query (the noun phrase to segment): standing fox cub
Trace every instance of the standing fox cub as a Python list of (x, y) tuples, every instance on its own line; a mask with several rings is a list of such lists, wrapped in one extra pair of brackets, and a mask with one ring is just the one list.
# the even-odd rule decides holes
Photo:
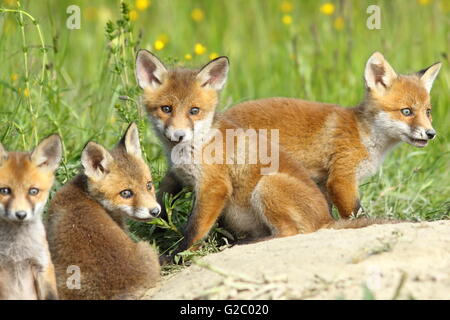
[[(158, 281), (160, 269), (157, 256), (154, 250), (145, 242), (134, 243), (127, 234), (125, 218), (130, 218), (140, 221), (149, 221), (160, 213), (160, 206), (156, 203), (150, 170), (142, 158), (138, 131), (135, 124), (131, 124), (117, 146), (111, 152), (93, 142), (89, 142), (82, 152), (81, 161), (84, 171), (63, 187), (52, 200), (49, 212), (48, 235), (51, 253), (55, 264), (58, 288), (62, 299), (125, 299), (137, 298)], [(69, 266), (79, 267), (80, 282), (78, 287), (69, 287), (67, 280), (71, 274), (67, 274)]]
[(58, 299), (53, 263), (52, 265), (44, 226), (41, 217), (54, 180), (54, 173), (58, 166), (62, 156), (62, 144), (58, 135), (52, 135), (41, 142), (31, 153), (19, 152), (7, 152), (0, 143), (0, 299), (25, 299), (29, 300), (42, 299)]
[[(184, 239), (177, 252), (185, 250), (203, 238), (220, 217), (225, 225), (239, 238), (250, 240), (312, 232), (325, 227), (360, 227), (377, 221), (358, 221), (334, 222), (329, 213), (327, 202), (317, 186), (300, 163), (296, 161), (281, 150), (272, 160), (279, 163), (270, 174), (262, 174), (268, 163), (261, 161), (251, 162), (239, 161), (239, 157), (247, 158), (252, 155), (250, 149), (255, 146), (251, 136), (244, 135), (236, 124), (215, 114), (219, 93), (226, 81), (229, 66), (227, 57), (220, 57), (210, 62), (199, 70), (181, 69), (167, 70), (161, 62), (148, 51), (140, 50), (137, 56), (136, 74), (139, 85), (144, 89), (144, 103), (150, 118), (168, 153), (171, 171), (161, 183), (161, 189), (173, 191), (173, 187), (178, 188), (180, 184), (193, 186), (197, 198), (185, 230)], [(235, 138), (241, 138), (246, 147), (243, 154), (236, 154), (227, 147), (223, 147), (225, 143), (234, 143)], [(254, 150), (258, 155), (269, 142), (266, 137), (262, 136), (256, 141), (258, 150)], [(278, 146), (274, 143), (268, 147), (268, 153), (275, 154)], [(236, 132), (231, 141), (224, 142), (222, 138)]]
[(250, 101), (238, 104), (225, 112), (224, 116), (244, 128), (267, 129), (274, 128), (279, 129), (281, 147), (292, 156), (303, 163), (311, 176), (327, 197), (330, 205), (335, 204), (342, 218), (358, 212), (360, 205), (358, 193), (358, 185), (365, 178), (374, 174), (389, 150), (402, 141), (417, 147), (425, 147), (429, 141), (435, 137), (436, 133), (432, 126), (430, 95), (432, 85), (441, 67), (441, 63), (437, 63), (412, 75), (398, 75), (381, 54), (376, 52), (369, 59), (366, 65), (364, 76), (367, 90), (365, 99), (359, 106), (352, 108), (343, 108), (337, 105), (313, 102), (290, 98), (273, 98)]

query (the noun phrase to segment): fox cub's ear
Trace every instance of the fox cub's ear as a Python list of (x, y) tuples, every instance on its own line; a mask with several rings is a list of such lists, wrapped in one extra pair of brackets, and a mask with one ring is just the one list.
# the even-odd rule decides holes
[(32, 162), (37, 166), (51, 171), (55, 171), (58, 167), (62, 157), (62, 142), (60, 136), (55, 134), (48, 137), (41, 141), (39, 145), (33, 150), (30, 157)]
[(148, 87), (152, 88), (156, 88), (161, 85), (164, 80), (165, 75), (167, 74), (167, 70), (161, 61), (154, 55), (145, 49), (142, 49), (138, 51), (136, 58), (136, 76), (138, 84), (143, 90)]
[(140, 142), (139, 137), (139, 132), (136, 124), (135, 123), (131, 123), (127, 129), (124, 135), (120, 141), (119, 144), (121, 146), (126, 150), (126, 152), (130, 154), (138, 157), (142, 157)]
[(393, 81), (397, 78), (397, 74), (380, 52), (374, 52), (368, 60), (366, 64), (365, 71), (365, 79), (366, 87), (371, 91), (375, 92), (379, 94), (384, 94), (386, 90), (392, 85)]
[(99, 180), (105, 176), (109, 171), (110, 166), (113, 161), (111, 154), (102, 146), (94, 142), (89, 142), (86, 146), (82, 152), (81, 158), (81, 162), (84, 169), (85, 174), (90, 178), (94, 180)]
[(216, 90), (221, 90), (224, 86), (226, 81), (229, 68), (229, 61), (227, 57), (223, 56), (215, 59), (211, 61), (203, 67), (201, 69), (197, 74), (197, 78), (200, 82), (202, 87), (210, 88)]
[(0, 142), (0, 164), (1, 166), (3, 162), (7, 159), (8, 155), (7, 150), (6, 152), (6, 148), (5, 150), (3, 146)]
[(439, 72), (442, 65), (442, 63), (438, 62), (429, 67), (422, 70), (417, 73), (421, 81), (424, 85), (429, 94), (430, 93), (433, 83), (437, 76)]

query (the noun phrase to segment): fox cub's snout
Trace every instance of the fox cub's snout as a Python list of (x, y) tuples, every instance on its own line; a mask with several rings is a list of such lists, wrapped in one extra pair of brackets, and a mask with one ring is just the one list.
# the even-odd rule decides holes
[(367, 63), (365, 73), (365, 79), (368, 92), (368, 100), (370, 105), (376, 113), (375, 122), (376, 126), (390, 138), (403, 141), (417, 147), (425, 147), (430, 139), (434, 139), (436, 132), (432, 126), (430, 94), (432, 85), (438, 74), (442, 63), (436, 63), (431, 66), (412, 75), (398, 75), (381, 54), (377, 52), (372, 55)]
[(225, 84), (229, 65), (228, 58), (220, 57), (211, 61), (199, 70), (179, 69), (168, 70), (158, 58), (146, 50), (140, 50), (137, 55), (136, 62), (136, 75), (139, 86), (144, 90), (144, 101), (147, 111), (159, 134), (170, 144), (174, 144), (191, 141), (196, 135), (200, 136), (210, 129), (213, 121), (215, 108), (218, 100), (218, 93)]
[(139, 221), (148, 221), (158, 216), (161, 210), (160, 206), (157, 202), (155, 196), (155, 189), (153, 185), (151, 173), (142, 156), (137, 126), (133, 123), (129, 127), (118, 145), (111, 152), (95, 142), (89, 142), (84, 149), (81, 156), (81, 160), (85, 173), (89, 180), (88, 185), (90, 195), (112, 213), (122, 214)]
[(8, 221), (21, 222), (31, 221), (40, 217), (46, 203), (54, 178), (54, 172), (58, 166), (62, 156), (62, 144), (59, 135), (52, 135), (42, 141), (31, 153), (19, 152), (7, 152), (0, 144), (0, 220)]

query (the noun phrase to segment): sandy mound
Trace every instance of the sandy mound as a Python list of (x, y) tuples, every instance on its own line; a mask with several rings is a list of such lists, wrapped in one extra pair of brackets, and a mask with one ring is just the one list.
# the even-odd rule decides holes
[(160, 286), (147, 293), (147, 298), (156, 299), (361, 299), (365, 298), (388, 299), (450, 299), (450, 221), (407, 223), (389, 225), (376, 225), (362, 229), (352, 230), (324, 230), (311, 234), (272, 240), (249, 245), (236, 246), (200, 259), (196, 263), (182, 271), (165, 279)]

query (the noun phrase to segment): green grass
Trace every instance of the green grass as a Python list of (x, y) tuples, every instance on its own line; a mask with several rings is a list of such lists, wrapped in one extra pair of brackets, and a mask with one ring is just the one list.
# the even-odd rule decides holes
[[(231, 68), (228, 83), (222, 95), (220, 108), (224, 109), (240, 101), (273, 96), (287, 96), (351, 106), (358, 104), (364, 93), (362, 76), (365, 63), (372, 52), (381, 51), (399, 73), (415, 72), (439, 60), (444, 64), (432, 92), (434, 126), (438, 133), (437, 139), (423, 150), (404, 144), (388, 155), (380, 171), (361, 186), (362, 204), (369, 215), (418, 220), (448, 219), (450, 208), (450, 120), (449, 103), (450, 0), (433, 0), (425, 5), (413, 0), (375, 1), (381, 8), (382, 30), (369, 30), (366, 26), (366, 7), (374, 1), (329, 1), (336, 6), (332, 15), (324, 15), (319, 8), (326, 1), (292, 1), (293, 12), (283, 13), (280, 8), (282, 1), (244, 0), (215, 1), (155, 0), (143, 11), (135, 8), (135, 1), (128, 1), (133, 17), (137, 11), (137, 21), (123, 19), (120, 2), (60, 0), (56, 1), (23, 1), (23, 9), (36, 19), (37, 25), (25, 15), (0, 11), (0, 141), (10, 150), (30, 150), (38, 140), (57, 131), (64, 140), (64, 162), (58, 172), (56, 190), (77, 173), (81, 150), (87, 141), (94, 140), (110, 147), (116, 143), (131, 120), (139, 122), (145, 156), (152, 167), (155, 180), (159, 182), (167, 167), (161, 146), (139, 108), (139, 92), (133, 74), (135, 49), (146, 48), (154, 52), (170, 65), (199, 66), (207, 62), (212, 53), (230, 56)], [(136, 236), (152, 240), (164, 251), (171, 249), (181, 236), (179, 231), (190, 211), (191, 195), (187, 192), (173, 202), (173, 222), (157, 229), (154, 225), (131, 224)], [(73, 4), (80, 5), (82, 16), (80, 31), (66, 29), (66, 8)], [(223, 243), (223, 233), (216, 232), (209, 239), (204, 254), (213, 251)], [(190, 15), (194, 8), (200, 8), (204, 14), (204, 20), (194, 21)], [(197, 42), (207, 47), (203, 55), (194, 54), (194, 46)], [(18, 9), (14, 1), (2, 1), (0, 8)], [(163, 50), (155, 51), (153, 47), (156, 40), (165, 40)], [(293, 23), (289, 25), (282, 24), (283, 14), (292, 15)], [(344, 20), (343, 29), (335, 29), (336, 18)], [(192, 60), (185, 60), (186, 53), (192, 55)], [(45, 46), (43, 51), (38, 26)]]

